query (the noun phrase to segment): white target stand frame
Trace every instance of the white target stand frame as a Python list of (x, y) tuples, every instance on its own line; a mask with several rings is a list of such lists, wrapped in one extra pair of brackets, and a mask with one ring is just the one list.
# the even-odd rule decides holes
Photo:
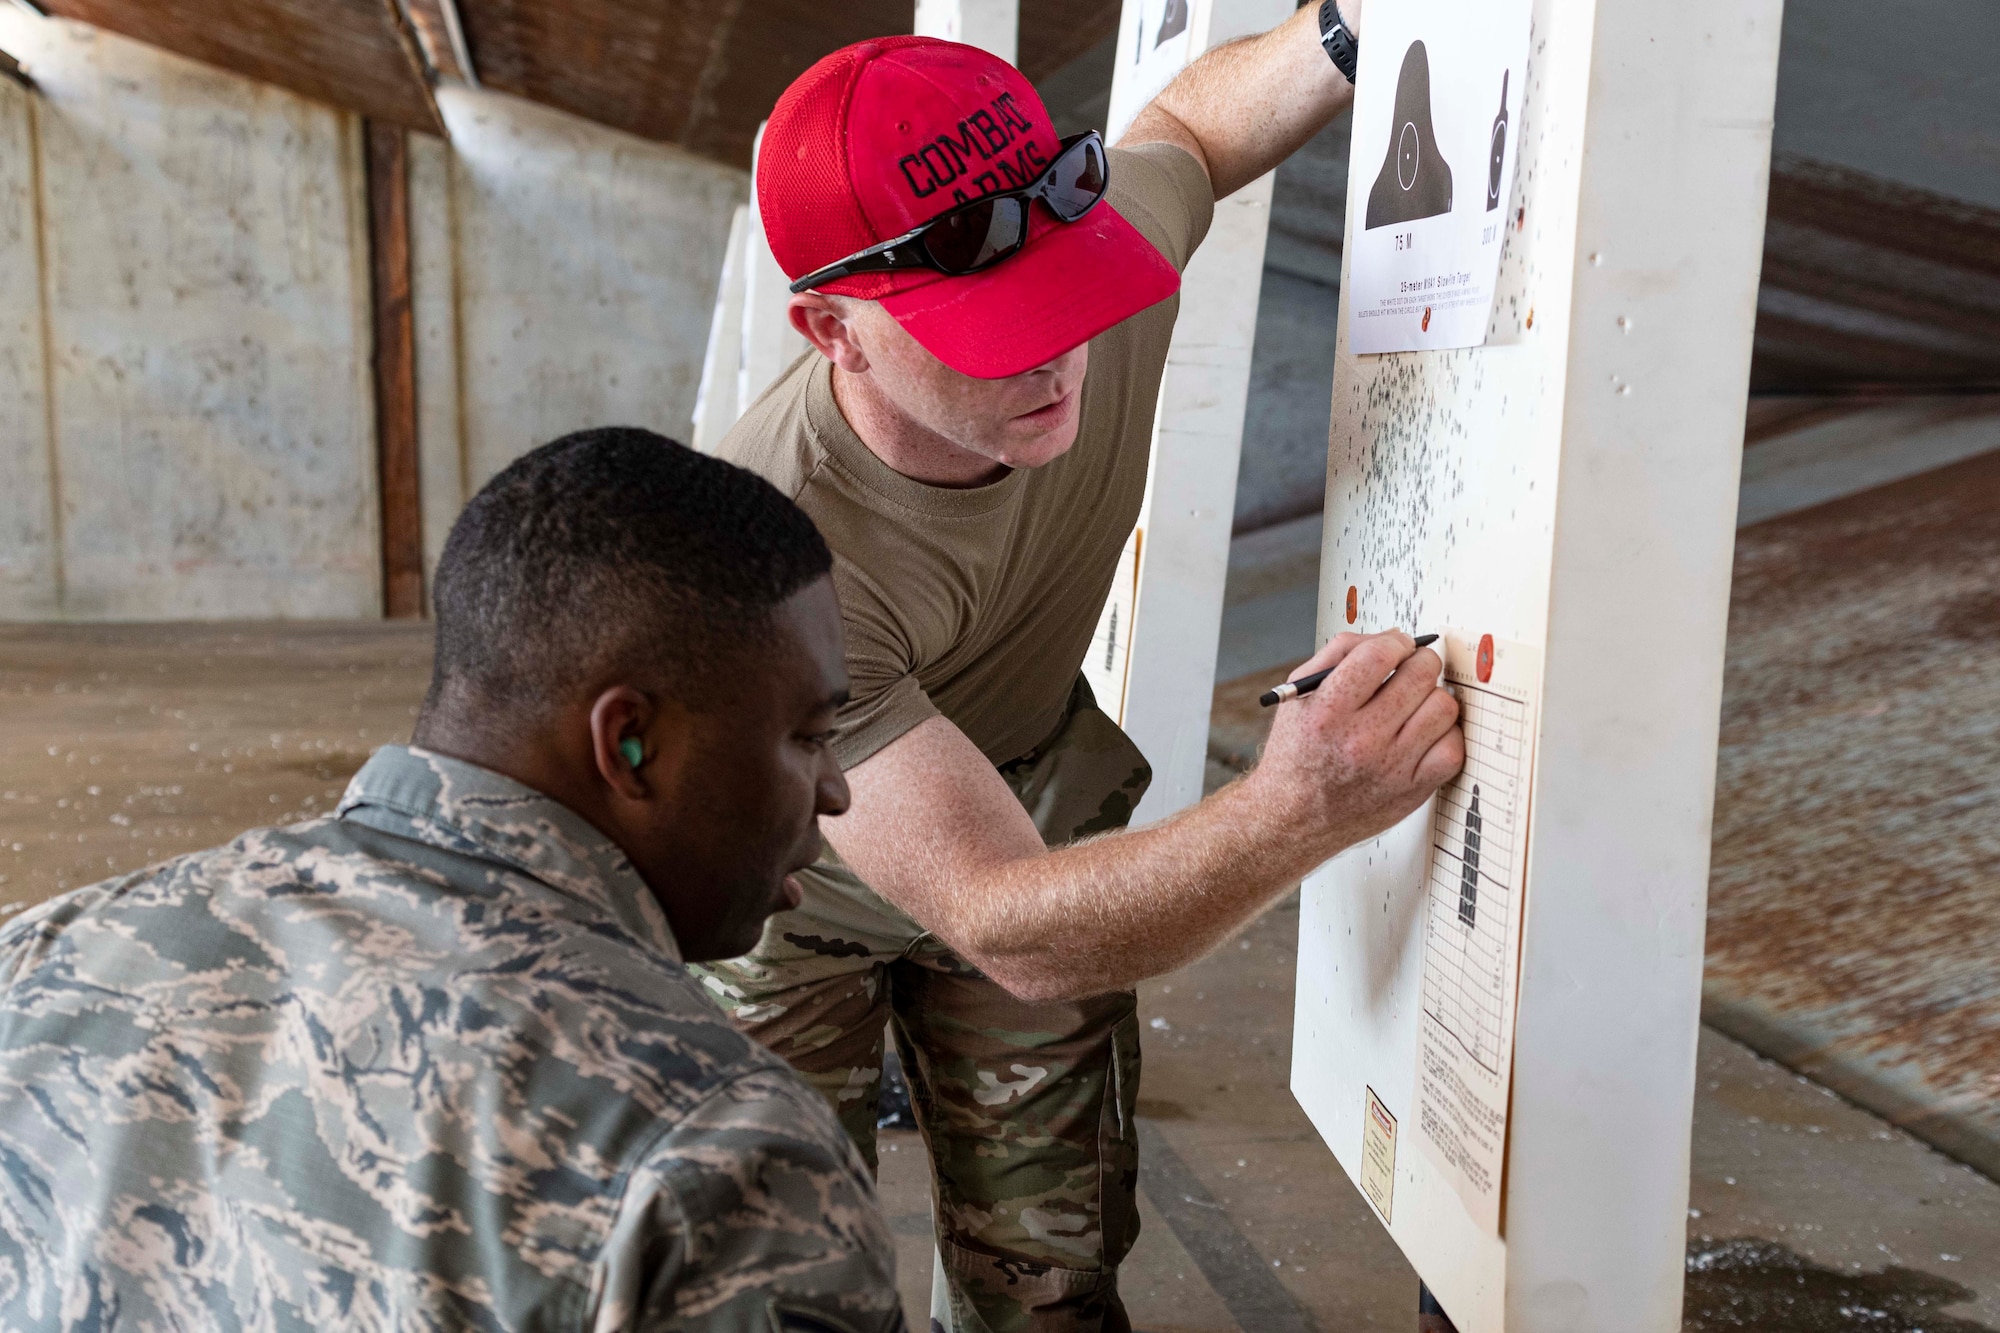
[[(1152, 784), (1133, 815), (1134, 824), (1157, 820), (1199, 801), (1202, 792), (1232, 524), (1273, 184), (1269, 173), (1218, 203), (1210, 230), (1181, 278), (1180, 308), (1160, 386), (1145, 497), (1084, 667), (1098, 702), (1132, 738), (1153, 768)], [(1294, 12), (1289, 0), (1124, 0), (1108, 126), (1113, 144), (1140, 110), (1187, 64), (1214, 45), (1274, 28)]]
[[(1741, 442), (1760, 259), (1781, 0), (1698, 0), (1672, 8), (1587, 0), (1535, 0), (1516, 180), (1488, 345), (1464, 350), (1355, 356), (1343, 308), (1334, 388), (1319, 635), (1402, 626), (1493, 635), (1539, 648), (1542, 664), (1504, 1185), (1496, 1235), (1478, 1224), (1409, 1133), (1422, 965), (1421, 893), (1430, 812), (1325, 866), (1307, 881), (1302, 910), (1292, 1089), (1352, 1178), (1382, 1193), (1383, 1166), (1363, 1156), (1368, 1090), (1402, 1102), (1388, 1228), (1461, 1333), (1671, 1333), (1679, 1329), (1713, 783)], [(1382, 160), (1373, 145), (1354, 156), (1361, 171)]]

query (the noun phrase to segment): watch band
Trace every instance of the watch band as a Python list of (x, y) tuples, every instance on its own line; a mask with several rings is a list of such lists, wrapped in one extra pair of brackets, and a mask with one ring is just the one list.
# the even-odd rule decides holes
[(1355, 81), (1358, 59), (1358, 40), (1345, 23), (1334, 0), (1323, 0), (1319, 13), (1320, 42), (1334, 65), (1351, 83)]

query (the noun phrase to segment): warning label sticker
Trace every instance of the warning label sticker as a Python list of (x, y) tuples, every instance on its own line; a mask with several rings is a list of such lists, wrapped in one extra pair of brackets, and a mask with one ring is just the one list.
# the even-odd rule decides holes
[(1371, 1088), (1367, 1088), (1363, 1130), (1361, 1184), (1363, 1191), (1380, 1214), (1385, 1224), (1392, 1221), (1392, 1213), (1397, 1131), (1397, 1119), (1388, 1112)]

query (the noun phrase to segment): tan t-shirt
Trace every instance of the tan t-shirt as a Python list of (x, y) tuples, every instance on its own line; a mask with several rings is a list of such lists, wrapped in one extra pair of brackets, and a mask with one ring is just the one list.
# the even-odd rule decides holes
[[(1044, 468), (1017, 470), (986, 486), (959, 490), (928, 485), (898, 474), (869, 451), (844, 419), (833, 397), (830, 363), (814, 351), (796, 361), (725, 436), (718, 454), (765, 476), (813, 517), (835, 555), (834, 579), (843, 610), (852, 699), (839, 718), (836, 757), (851, 768), (933, 715), (949, 718), (996, 765), (1023, 755), (1055, 730), (1092, 637), (1122, 550), (1141, 507), (1159, 384), (1178, 307), (1178, 298), (1159, 303), (1092, 340), (1075, 446)], [(1178, 268), (1184, 268), (1213, 218), (1212, 188), (1201, 166), (1179, 147), (1153, 144), (1111, 152), (1109, 202)]]

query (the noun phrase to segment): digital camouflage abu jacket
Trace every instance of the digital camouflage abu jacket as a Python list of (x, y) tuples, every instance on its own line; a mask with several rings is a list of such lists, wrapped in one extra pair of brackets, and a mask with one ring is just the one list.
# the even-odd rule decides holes
[(864, 1167), (823, 1101), (778, 1060), (734, 1031), (685, 973), (663, 912), (620, 851), (568, 809), (494, 772), (420, 751), (391, 746), (358, 773), (334, 817), (245, 834), (229, 845), (53, 899), (0, 930), (0, 1326), (10, 1330), (852, 1330), (898, 1330), (891, 1244)]

